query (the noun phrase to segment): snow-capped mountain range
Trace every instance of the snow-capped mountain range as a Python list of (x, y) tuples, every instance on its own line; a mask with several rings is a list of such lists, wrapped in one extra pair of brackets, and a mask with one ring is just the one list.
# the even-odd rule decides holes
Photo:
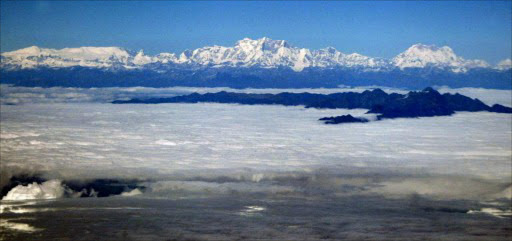
[(435, 67), (457, 73), (464, 73), (471, 69), (484, 68), (490, 68), (498, 70), (507, 70), (511, 68), (512, 64), (510, 59), (503, 60), (496, 66), (491, 66), (483, 60), (468, 60), (456, 55), (449, 46), (439, 47), (430, 45), (416, 44), (391, 59), (378, 58), (370, 57), (355, 53), (349, 54), (343, 53), (331, 47), (315, 50), (295, 47), (283, 40), (273, 40), (266, 37), (254, 40), (247, 38), (237, 41), (234, 47), (212, 46), (200, 48), (191, 51), (187, 50), (178, 55), (171, 53), (162, 53), (152, 56), (144, 54), (142, 50), (136, 53), (117, 47), (88, 47), (56, 49), (41, 48), (34, 46), (1, 54), (0, 68), (7, 70), (32, 69), (40, 67), (58, 68), (73, 67), (77, 66), (104, 69), (149, 69), (159, 71), (171, 68), (184, 68), (188, 69), (234, 67), (242, 68), (253, 67), (269, 69), (276, 68), (290, 68), (296, 72), (300, 72), (307, 68), (340, 68), (357, 69), (365, 72), (388, 71), (396, 69)]

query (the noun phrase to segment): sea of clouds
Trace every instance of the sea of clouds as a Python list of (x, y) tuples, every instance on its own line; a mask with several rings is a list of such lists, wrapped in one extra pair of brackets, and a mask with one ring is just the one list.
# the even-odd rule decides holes
[[(198, 189), (201, 183), (208, 189), (248, 191), (247, 182), (260, 191), (265, 189), (287, 192), (293, 189), (304, 191), (302, 180), (308, 180), (307, 187), (318, 186), (332, 191), (347, 192), (346, 187), (360, 186), (367, 190), (392, 194), (417, 193), (440, 196), (453, 192), (453, 197), (477, 197), (481, 194), (495, 195), (507, 189), (511, 174), (511, 115), (485, 112), (470, 113), (464, 112), (444, 117), (388, 120), (363, 124), (325, 125), (316, 120), (321, 117), (345, 114), (364, 115), (365, 110), (325, 110), (278, 106), (251, 106), (231, 104), (171, 104), (149, 105), (119, 105), (95, 103), (71, 104), (47, 104), (2, 105), (0, 151), (2, 171), (41, 173), (48, 179), (140, 178), (145, 181), (161, 181), (154, 190)], [(432, 182), (438, 178), (451, 181)]]
[[(465, 199), (482, 201), (511, 200), (512, 115), (484, 112), (461, 112), (451, 116), (386, 120), (377, 122), (336, 125), (325, 125), (317, 118), (347, 114), (371, 117), (364, 109), (307, 109), (299, 106), (293, 107), (203, 103), (197, 104), (119, 105), (109, 104), (111, 100), (147, 97), (167, 97), (195, 92), (231, 91), (256, 93), (303, 92), (328, 93), (347, 91), (363, 92), (366, 88), (313, 89), (288, 90), (276, 89), (254, 89), (236, 90), (224, 88), (114, 88), (92, 89), (70, 88), (32, 88), (1, 85), (0, 167), (2, 172), (0, 186), (5, 186), (11, 176), (30, 175), (42, 177), (46, 182), (17, 186), (6, 195), (3, 200), (49, 199), (80, 196), (80, 190), (71, 190), (67, 184), (71, 179), (84, 181), (105, 178), (122, 180), (135, 179), (146, 188), (127, 190), (120, 195), (165, 198), (187, 195), (204, 195), (259, 194), (292, 196), (317, 195), (380, 195), (390, 198), (402, 198), (417, 195), (446, 200)], [(439, 92), (459, 93), (479, 99), (488, 104), (498, 103), (511, 106), (511, 90), (457, 89), (438, 87)], [(501, 215), (511, 210), (488, 209), (496, 213)], [(388, 92), (406, 93), (406, 90), (384, 89)]]

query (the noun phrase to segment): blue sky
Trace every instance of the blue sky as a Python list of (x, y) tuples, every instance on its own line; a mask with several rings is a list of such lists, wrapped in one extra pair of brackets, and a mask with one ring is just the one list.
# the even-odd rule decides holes
[(265, 36), (275, 39), (284, 39), (294, 46), (316, 49), (332, 46), (343, 52), (350, 53), (355, 52), (375, 57), (393, 57), (415, 43), (447, 45), (453, 48), (457, 54), (469, 59), (478, 58), (494, 63), (511, 56), (512, 14), (512, 1), (471, 2), (407, 1), (386, 2), (344, 1), (322, 2), (303, 1), (299, 2), (288, 1), (282, 2), (270, 1), (256, 2), (252, 1), (220, 2), (179, 1), (165, 2), (108, 1), (48, 2), (2, 2), (0, 8), (0, 47), (3, 52), (34, 45), (50, 48), (89, 46), (118, 46), (133, 50), (144, 49), (146, 53), (153, 54), (161, 52), (179, 52), (208, 45), (232, 46), (236, 41), (245, 37), (258, 38)]

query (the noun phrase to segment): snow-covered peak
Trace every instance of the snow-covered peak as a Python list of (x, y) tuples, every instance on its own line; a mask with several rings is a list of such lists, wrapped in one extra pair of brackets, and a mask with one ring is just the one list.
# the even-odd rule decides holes
[(280, 49), (281, 48), (290, 48), (291, 46), (284, 40), (274, 40), (265, 37), (258, 40), (258, 47), (262, 46), (261, 47), (261, 49), (264, 51), (270, 51), (274, 52)]
[(278, 50), (280, 48), (290, 48), (291, 46), (284, 40), (274, 40), (267, 37), (262, 37), (264, 38), (256, 39), (245, 38), (241, 40), (240, 40), (235, 44), (234, 48), (238, 48), (244, 51), (254, 51), (252, 50), (269, 51), (274, 52)]
[(273, 68), (283, 66), (289, 67), (298, 71), (302, 70), (304, 63), (297, 63), (302, 59), (300, 54), (305, 55), (300, 49), (292, 47), (284, 40), (274, 40), (265, 37), (260, 39), (255, 39), (245, 38), (237, 42), (233, 47), (215, 46), (209, 46), (196, 49), (192, 51), (184, 51), (180, 56), (179, 63), (196, 64), (201, 66), (224, 67), (222, 66), (237, 67), (249, 67), (254, 66), (266, 68)]
[(121, 63), (126, 64), (131, 56), (126, 50), (118, 47), (88, 47), (56, 49), (40, 48), (36, 46), (30, 47), (10, 52), (2, 53), (2, 66), (8, 65), (17, 66), (21, 68), (34, 68), (38, 66), (58, 67), (84, 66), (89, 67), (110, 67), (116, 63)]
[(2, 53), (3, 56), (14, 57), (30, 57), (49, 56), (51, 55), (66, 58), (95, 59), (101, 59), (115, 57), (119, 59), (127, 58), (131, 55), (127, 51), (121, 48), (117, 47), (90, 47), (68, 48), (60, 49), (60, 50), (44, 48), (40, 48), (36, 46), (29, 47), (10, 52)]
[(140, 50), (135, 56), (132, 61), (135, 65), (143, 65), (155, 62), (156, 60), (156, 58), (151, 58), (153, 57), (147, 56), (145, 55), (143, 50)]
[(157, 62), (160, 62), (164, 64), (173, 63), (179, 62), (178, 61), (178, 59), (174, 53), (161, 53), (157, 55), (156, 56)]
[(489, 64), (482, 60), (466, 60), (456, 55), (454, 51), (449, 46), (438, 47), (434, 45), (414, 44), (405, 51), (396, 56), (393, 60), (394, 65), (400, 69), (409, 68), (422, 68), (430, 66), (448, 68), (455, 72), (464, 72), (471, 68), (484, 68), (489, 67)]
[(328, 53), (333, 54), (335, 54), (336, 52), (340, 52), (333, 47), (329, 47), (331, 46), (325, 48), (323, 49), (318, 50), (321, 51)]
[(402, 69), (409, 67), (419, 67), (417, 68), (425, 67), (430, 64), (439, 65), (437, 64), (449, 65), (459, 61), (458, 57), (455, 54), (451, 48), (446, 46), (440, 48), (432, 45), (416, 44), (408, 48), (405, 52), (401, 53), (393, 59), (396, 66)]
[(512, 60), (510, 59), (505, 59), (501, 61), (497, 64), (496, 69), (503, 70), (507, 70), (512, 68)]
[(125, 50), (121, 48), (117, 47), (81, 47), (79, 48), (66, 48), (59, 50), (54, 51), (56, 55), (58, 55), (65, 58), (78, 59), (92, 60), (99, 59), (106, 59), (115, 58), (121, 60), (125, 60), (129, 58), (130, 54)]
[[(366, 56), (356, 53), (346, 54), (332, 47), (316, 50), (294, 47), (284, 40), (275, 40), (265, 37), (258, 39), (245, 38), (236, 42), (233, 47), (219, 46), (208, 46), (191, 50), (186, 50), (180, 54), (168, 53), (163, 53), (153, 56), (145, 54), (142, 50), (136, 53), (117, 47), (88, 47), (56, 49), (41, 48), (34, 46), (10, 52), (2, 53), (0, 67), (12, 69), (23, 68), (49, 67), (54, 68), (78, 66), (97, 68), (122, 68), (126, 69), (141, 68), (149, 68), (155, 70), (169, 66), (180, 68), (256, 67), (261, 68), (289, 68), (295, 71), (299, 72), (307, 68), (351, 68), (360, 71), (386, 71), (394, 69), (435, 67), (449, 70), (455, 72), (464, 72), (472, 68), (488, 68), (489, 64), (481, 60), (466, 60), (456, 55), (449, 46), (437, 47), (433, 45), (415, 44), (392, 59), (375, 58)], [(510, 68), (510, 60), (496, 67), (500, 69)]]
[(25, 48), (10, 52), (3, 53), (2, 55), (11, 57), (20, 56), (20, 57), (23, 56), (23, 57), (28, 56), (36, 56), (40, 55), (42, 51), (41, 48), (40, 48), (36, 46), (33, 46)]

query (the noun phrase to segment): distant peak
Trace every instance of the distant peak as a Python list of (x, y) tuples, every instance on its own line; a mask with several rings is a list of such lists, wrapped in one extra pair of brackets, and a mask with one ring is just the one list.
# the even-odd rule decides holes
[(337, 52), (337, 51), (338, 50), (333, 47), (330, 46), (323, 49), (319, 49), (322, 51), (324, 51), (328, 53), (333, 54)]
[(414, 44), (410, 47), (408, 48), (411, 49), (437, 49), (438, 47), (434, 45), (429, 45), (421, 43), (418, 43)]
[(246, 45), (257, 46), (261, 47), (265, 49), (272, 49), (282, 47), (290, 47), (289, 43), (287, 41), (283, 40), (274, 40), (270, 38), (266, 37), (264, 37), (257, 39), (245, 38), (241, 40), (237, 41), (236, 46)]
[[(163, 53), (155, 55), (146, 55), (143, 50), (133, 51), (118, 47), (81, 47), (58, 49), (41, 48), (33, 46), (1, 54), (3, 59), (3, 66), (21, 66), (25, 68), (34, 68), (38, 66), (64, 67), (79, 66), (105, 68), (113, 65), (125, 67), (130, 70), (135, 66), (140, 67), (148, 63), (181, 64), (185, 67), (212, 67), (216, 68), (225, 67), (256, 67), (269, 68), (288, 67), (295, 71), (299, 72), (307, 68), (334, 68), (339, 67), (355, 69), (366, 72), (375, 71), (389, 71), (394, 69), (434, 67), (455, 72), (465, 72), (473, 68), (488, 68), (489, 66), (485, 61), (477, 60), (467, 60), (456, 55), (450, 47), (446, 46), (440, 47), (420, 43), (414, 44), (391, 60), (382, 58), (374, 58), (356, 53), (346, 54), (332, 47), (314, 50), (296, 47), (283, 40), (276, 40), (265, 36), (253, 39), (247, 37), (237, 41), (234, 46), (208, 46), (191, 50), (186, 50), (179, 54)], [(495, 66), (495, 69), (510, 69), (511, 63), (510, 58)]]
[(463, 72), (468, 70), (466, 69), (485, 65), (483, 62), (467, 61), (456, 55), (454, 51), (448, 46), (438, 47), (434, 45), (427, 45), (419, 43), (413, 45), (403, 52), (396, 56), (393, 60), (396, 66), (402, 69), (405, 68), (421, 68), (429, 66), (447, 67), (452, 69), (455, 72)]
[(378, 94), (383, 95), (381, 94), (386, 94), (386, 92), (379, 88), (375, 88), (377, 89), (373, 89), (371, 92), (374, 94)]
[(6, 52), (9, 53), (15, 54), (28, 55), (39, 55), (41, 53), (42, 49), (37, 46), (32, 46), (28, 47), (21, 49), (10, 52)]
[(23, 49), (21, 50), (35, 50), (39, 51), (41, 49), (39, 47), (34, 45), (35, 46), (31, 46)]
[(439, 92), (431, 87), (428, 87), (424, 89), (421, 91), (427, 93), (439, 94)]
[(244, 40), (248, 40), (261, 42), (274, 41), (274, 40), (268, 37), (262, 37), (258, 39), (244, 38)]
[(512, 68), (512, 60), (510, 59), (505, 59), (503, 60), (498, 63), (496, 68), (500, 70), (507, 70)]
[(434, 52), (441, 51), (449, 52), (453, 53), (453, 51), (451, 48), (447, 46), (439, 47), (435, 45), (430, 45), (419, 43), (417, 43), (408, 48), (406, 52), (413, 52), (417, 51), (424, 52), (430, 51)]
[(273, 40), (267, 37), (263, 37), (258, 39), (254, 39), (247, 37), (246, 37), (241, 40), (237, 41), (237, 43), (244, 42), (262, 42), (271, 41)]

